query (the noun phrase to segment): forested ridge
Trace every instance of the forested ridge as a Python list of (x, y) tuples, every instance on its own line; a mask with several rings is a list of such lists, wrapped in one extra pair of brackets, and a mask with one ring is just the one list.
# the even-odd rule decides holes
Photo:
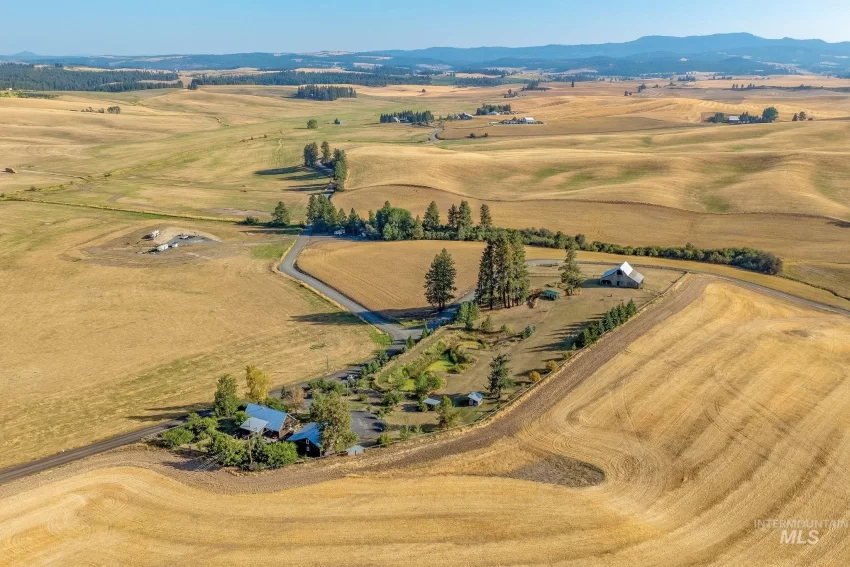
[(160, 88), (182, 88), (183, 84), (178, 79), (178, 75), (172, 72), (134, 71), (84, 71), (68, 70), (58, 66), (40, 66), (12, 63), (0, 64), (0, 89), (31, 90), (103, 91), (114, 92)]
[(287, 86), (327, 84), (349, 84), (365, 86), (381, 86), (401, 84), (431, 84), (431, 77), (423, 75), (401, 75), (372, 72), (368, 73), (352, 72), (315, 72), (293, 71), (280, 71), (278, 72), (244, 75), (203, 75), (193, 79), (192, 84), (200, 86), (205, 85), (248, 85)]

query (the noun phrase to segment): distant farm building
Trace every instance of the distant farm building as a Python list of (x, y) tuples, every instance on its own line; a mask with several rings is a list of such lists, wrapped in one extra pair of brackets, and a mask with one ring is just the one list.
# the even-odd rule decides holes
[(520, 121), (521, 123), (526, 124), (532, 124), (536, 123), (536, 120), (532, 117), (523, 117)]
[(293, 417), (284, 412), (256, 404), (249, 404), (244, 411), (250, 418), (239, 427), (252, 432), (248, 427), (256, 427), (259, 422), (264, 422), (265, 424), (261, 433), (280, 439), (293, 429), (297, 422)]
[(309, 423), (301, 429), (290, 436), (287, 440), (294, 443), (299, 453), (311, 457), (317, 457), (321, 456), (322, 450), (322, 445), (321, 441), (322, 433), (317, 423)]
[(623, 262), (622, 264), (614, 268), (607, 270), (602, 276), (600, 280), (601, 285), (613, 286), (614, 287), (638, 288), (642, 287), (644, 276), (632, 268), (627, 262)]
[(484, 399), (484, 395), (478, 392), (471, 392), (468, 396), (469, 406), (480, 406)]
[(733, 116), (727, 116), (726, 118), (726, 122), (732, 124), (736, 124), (740, 123), (740, 116), (735, 115)]
[(541, 294), (541, 297), (548, 300), (553, 300), (553, 301), (558, 299), (560, 294), (556, 291), (551, 289), (546, 289), (548, 290), (544, 290)]
[(460, 114), (461, 121), (462, 120), (470, 120), (474, 118), (474, 116), (468, 113), (464, 112)]

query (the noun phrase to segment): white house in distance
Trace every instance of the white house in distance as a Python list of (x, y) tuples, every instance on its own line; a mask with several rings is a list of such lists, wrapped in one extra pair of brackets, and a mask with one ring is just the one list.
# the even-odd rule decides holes
[(602, 276), (599, 283), (604, 286), (608, 286), (632, 288), (636, 289), (642, 287), (644, 276), (632, 268), (627, 262), (623, 262), (622, 264), (614, 268), (607, 270)]
[(732, 124), (739, 124), (740, 122), (740, 116), (736, 115), (726, 116), (726, 122)]
[(521, 123), (526, 124), (532, 124), (536, 123), (536, 120), (532, 117), (526, 116), (528, 117), (523, 117), (520, 121)]

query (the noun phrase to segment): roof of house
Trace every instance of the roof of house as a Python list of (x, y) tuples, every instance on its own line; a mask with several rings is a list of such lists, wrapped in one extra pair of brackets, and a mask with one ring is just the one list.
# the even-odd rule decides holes
[(424, 400), (424, 403), (428, 405), (440, 405), (441, 401), (435, 398), (433, 398), (429, 397)]
[(256, 404), (248, 404), (245, 411), (250, 417), (266, 421), (268, 430), (279, 432), (283, 426), (288, 414), (284, 412)]
[(623, 262), (622, 264), (616, 267), (610, 269), (603, 273), (602, 278), (610, 276), (614, 274), (620, 269), (625, 275), (638, 283), (643, 282), (644, 276), (632, 268), (628, 262)]
[(317, 423), (313, 422), (306, 425), (301, 429), (290, 436), (287, 440), (293, 442), (302, 440), (306, 440), (317, 446), (321, 446), (321, 431)]
[(740, 117), (737, 115), (731, 115), (726, 117), (727, 120), (740, 120)]
[(483, 401), (484, 397), (484, 395), (479, 392), (471, 392), (468, 396), (468, 398), (473, 400), (476, 401)]
[(250, 416), (245, 422), (240, 425), (240, 428), (248, 431), (252, 433), (262, 433), (268, 424), (268, 422), (264, 420), (255, 418)]

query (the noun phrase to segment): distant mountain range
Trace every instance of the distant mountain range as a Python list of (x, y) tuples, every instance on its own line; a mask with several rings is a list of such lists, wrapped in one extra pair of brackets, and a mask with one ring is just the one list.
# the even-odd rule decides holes
[(767, 39), (746, 33), (733, 33), (690, 37), (646, 36), (630, 42), (580, 45), (550, 45), (531, 47), (485, 47), (467, 48), (435, 47), (413, 50), (386, 50), (360, 53), (332, 52), (305, 54), (250, 53), (217, 55), (103, 56), (70, 57), (66, 56), (43, 56), (28, 52), (7, 56), (0, 56), (0, 60), (33, 63), (56, 63), (110, 68), (125, 67), (175, 70), (230, 69), (241, 67), (282, 70), (304, 67), (339, 67), (349, 69), (364, 69), (366, 63), (409, 69), (450, 69), (455, 70), (515, 67), (539, 69), (550, 72), (568, 72), (582, 69), (584, 73), (604, 75), (629, 75), (698, 72), (770, 74), (804, 71), (845, 75), (850, 73), (850, 42), (830, 43), (821, 40)]

